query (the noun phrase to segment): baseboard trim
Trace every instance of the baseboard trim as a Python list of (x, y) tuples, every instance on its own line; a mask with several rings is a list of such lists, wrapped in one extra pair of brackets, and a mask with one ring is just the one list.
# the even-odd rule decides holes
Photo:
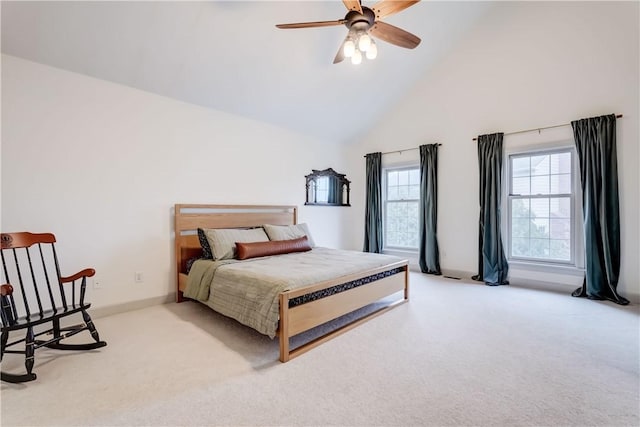
[[(513, 277), (509, 277), (510, 285), (515, 287), (519, 287), (543, 291), (550, 292), (563, 293), (569, 295), (580, 286), (563, 283), (534, 280), (533, 279)], [(482, 282), (472, 280), (471, 277), (476, 274), (471, 272), (458, 270), (447, 270), (443, 269), (442, 272), (443, 276), (447, 276), (470, 283), (482, 284)], [(628, 299), (631, 304), (640, 304), (640, 294), (637, 294), (624, 292), (622, 296)]]
[(174, 293), (162, 296), (118, 304), (95, 308), (92, 307), (89, 312), (93, 318), (100, 318), (135, 310), (168, 303), (175, 301), (175, 294)]

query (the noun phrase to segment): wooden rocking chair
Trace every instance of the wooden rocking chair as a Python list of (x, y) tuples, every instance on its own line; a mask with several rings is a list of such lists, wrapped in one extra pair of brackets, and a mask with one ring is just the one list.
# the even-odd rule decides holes
[[(26, 374), (13, 374), (1, 372), (1, 380), (12, 383), (17, 383), (35, 380), (37, 375), (32, 372), (34, 361), (34, 351), (42, 346), (62, 350), (89, 350), (106, 346), (106, 342), (100, 341), (98, 333), (87, 311), (91, 304), (84, 301), (87, 277), (92, 277), (95, 273), (94, 269), (85, 269), (71, 276), (61, 277), (55, 247), (56, 237), (51, 233), (35, 234), (25, 232), (18, 233), (4, 233), (0, 234), (1, 246), (1, 254), (4, 279), (0, 288), (1, 349), (0, 362), (5, 353), (25, 354)], [(89, 331), (95, 342), (84, 344), (66, 344), (59, 341), (86, 330)], [(60, 319), (80, 312), (84, 322), (78, 325), (61, 327)], [(10, 332), (26, 329), (26, 337), (16, 341), (8, 342)], [(24, 350), (6, 350), (8, 348), (24, 342)], [(43, 340), (35, 340), (42, 335), (53, 335)], [(33, 330), (42, 329), (43, 324), (46, 330)]]

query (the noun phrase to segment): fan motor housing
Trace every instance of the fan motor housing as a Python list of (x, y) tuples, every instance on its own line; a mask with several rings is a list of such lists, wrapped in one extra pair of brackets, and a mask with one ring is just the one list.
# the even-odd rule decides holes
[(370, 8), (362, 6), (363, 13), (362, 14), (356, 11), (349, 11), (345, 17), (346, 21), (344, 25), (349, 29), (360, 30), (366, 30), (370, 28), (374, 24), (375, 20), (375, 14)]

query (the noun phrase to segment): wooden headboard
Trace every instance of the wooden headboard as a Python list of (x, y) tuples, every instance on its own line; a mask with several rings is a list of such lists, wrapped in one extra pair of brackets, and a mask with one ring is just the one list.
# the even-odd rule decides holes
[(297, 207), (282, 205), (219, 205), (197, 204), (176, 204), (174, 216), (175, 220), (175, 248), (177, 288), (177, 301), (182, 301), (182, 289), (186, 282), (186, 263), (190, 259), (201, 255), (201, 248), (197, 234), (197, 228), (247, 228), (260, 226), (264, 224), (283, 225), (292, 225), (297, 223)]

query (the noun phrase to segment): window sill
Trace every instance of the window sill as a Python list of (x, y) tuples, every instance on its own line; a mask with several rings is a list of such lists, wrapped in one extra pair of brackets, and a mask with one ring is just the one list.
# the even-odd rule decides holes
[(563, 265), (546, 263), (536, 262), (530, 262), (518, 260), (508, 260), (509, 267), (515, 270), (535, 271), (540, 272), (578, 276), (584, 276), (585, 272), (585, 268), (581, 268), (571, 265)]
[(418, 249), (402, 249), (388, 248), (384, 248), (382, 251), (383, 254), (386, 254), (400, 256), (412, 256), (416, 257), (420, 254)]

